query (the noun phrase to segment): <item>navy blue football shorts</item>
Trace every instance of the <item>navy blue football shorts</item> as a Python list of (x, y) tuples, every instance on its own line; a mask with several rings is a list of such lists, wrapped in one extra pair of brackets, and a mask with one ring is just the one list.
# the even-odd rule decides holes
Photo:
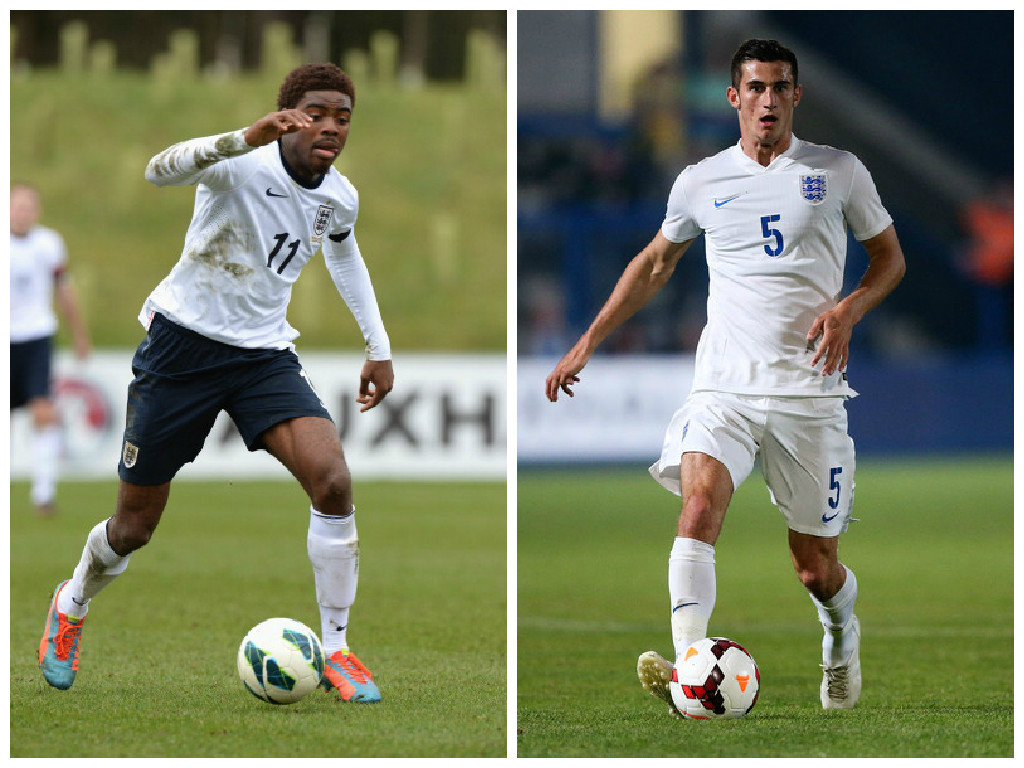
[(19, 408), (38, 398), (49, 398), (51, 394), (52, 337), (49, 336), (24, 342), (11, 342), (10, 348), (11, 392), (11, 409)]
[(220, 343), (176, 324), (157, 313), (132, 362), (134, 378), (128, 388), (126, 422), (118, 473), (122, 480), (139, 485), (159, 485), (171, 480), (180, 469), (197, 457), (221, 410), (226, 411), (235, 424), (250, 452), (264, 448), (262, 434), (274, 425), (293, 418), (307, 416), (331, 418), (292, 350), (250, 349)]

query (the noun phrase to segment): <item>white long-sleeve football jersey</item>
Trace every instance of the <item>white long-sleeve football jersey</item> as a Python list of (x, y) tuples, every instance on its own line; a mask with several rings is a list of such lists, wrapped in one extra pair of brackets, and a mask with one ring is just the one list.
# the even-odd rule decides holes
[(390, 343), (381, 318), (369, 275), (357, 245), (354, 230), (358, 212), (358, 193), (352, 184), (332, 167), (314, 189), (295, 182), (284, 165), (277, 141), (254, 149), (245, 143), (242, 130), (178, 143), (149, 160), (145, 177), (157, 186), (196, 184), (194, 212), (178, 262), (146, 300), (138, 318), (147, 329), (154, 312), (160, 312), (173, 321), (217, 341), (246, 348), (290, 348), (298, 333), (287, 321), (287, 309), (293, 285), (303, 267), (321, 247), (331, 276), (363, 333), (369, 359), (382, 360), (391, 358)]
[(10, 341), (15, 342), (25, 342), (51, 336), (57, 331), (58, 323), (53, 304), (54, 291), (57, 280), (66, 263), (66, 250), (63, 239), (57, 232), (44, 226), (36, 225), (24, 238), (11, 234), (10, 261)]
[(744, 154), (739, 143), (686, 169), (677, 177), (670, 194), (661, 233), (672, 242), (684, 242), (704, 232), (710, 281), (706, 324), (698, 344), (693, 389), (776, 396), (853, 395), (843, 371), (826, 377), (810, 366), (814, 349), (805, 338), (816, 316), (839, 303), (847, 252), (847, 228), (861, 241), (882, 233), (892, 222), (865, 167), (852, 153), (801, 141), (794, 136), (790, 148), (765, 168)]

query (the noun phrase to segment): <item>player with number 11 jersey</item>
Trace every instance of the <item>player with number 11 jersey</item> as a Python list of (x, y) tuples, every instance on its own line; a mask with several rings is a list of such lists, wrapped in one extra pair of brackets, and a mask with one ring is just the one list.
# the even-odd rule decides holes
[[(242, 130), (175, 144), (149, 161), (146, 178), (157, 185), (196, 184), (195, 208), (180, 260), (145, 302), (140, 319), (146, 327), (154, 312), (163, 312), (170, 320), (220, 342), (244, 347), (287, 348), (299, 333), (287, 323), (286, 312), (293, 284), (306, 263), (321, 247), (339, 290), (354, 313), (370, 349), (372, 359), (388, 359), (387, 339), (353, 230), (358, 212), (358, 192), (333, 166), (311, 187), (293, 177), (278, 142), (255, 148), (246, 144)], [(321, 151), (338, 153), (326, 145)]]
[(382, 697), (369, 671), (348, 646), (349, 612), (357, 591), (360, 554), (351, 475), (341, 445), (340, 432), (293, 350), (297, 333), (286, 320), (292, 287), (303, 266), (321, 249), (333, 281), (362, 331), (366, 352), (355, 400), (364, 412), (379, 405), (394, 386), (391, 351), (368, 272), (353, 234), (359, 206), (356, 191), (333, 167), (348, 138), (356, 93), (350, 77), (334, 64), (324, 63), (298, 66), (287, 75), (279, 88), (277, 108), (241, 130), (180, 142), (154, 156), (147, 165), (145, 178), (157, 185), (195, 185), (195, 206), (179, 261), (145, 301), (139, 318), (147, 331), (132, 360), (115, 514), (92, 527), (73, 575), (54, 589), (39, 648), (39, 666), (48, 684), (61, 690), (71, 687), (78, 671), (79, 641), (92, 599), (125, 571), (132, 554), (150, 542), (168, 503), (171, 481), (183, 467), (197, 458), (220, 413), (228, 413), (249, 451), (266, 450), (295, 477), (309, 498), (306, 546), (313, 572), (326, 667), (321, 685), (346, 702), (373, 703)]

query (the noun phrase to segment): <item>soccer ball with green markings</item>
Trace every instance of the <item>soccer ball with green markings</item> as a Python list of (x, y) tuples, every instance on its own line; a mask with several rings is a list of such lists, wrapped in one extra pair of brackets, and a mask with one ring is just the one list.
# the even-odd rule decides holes
[(259, 699), (274, 704), (290, 704), (298, 701), (314, 690), (320, 682), (324, 671), (324, 654), (318, 637), (309, 627), (298, 621), (286, 618), (270, 618), (253, 627), (243, 639), (238, 649), (237, 664), (239, 675), (247, 690)]

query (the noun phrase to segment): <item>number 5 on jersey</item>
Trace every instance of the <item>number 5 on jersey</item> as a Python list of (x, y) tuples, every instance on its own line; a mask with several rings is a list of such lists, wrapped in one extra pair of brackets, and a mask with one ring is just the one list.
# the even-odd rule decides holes
[(760, 218), (763, 237), (770, 240), (774, 240), (774, 246), (770, 243), (763, 244), (764, 250), (769, 257), (777, 257), (783, 252), (784, 246), (783, 236), (779, 230), (771, 227), (771, 224), (780, 220), (781, 214), (770, 214)]

